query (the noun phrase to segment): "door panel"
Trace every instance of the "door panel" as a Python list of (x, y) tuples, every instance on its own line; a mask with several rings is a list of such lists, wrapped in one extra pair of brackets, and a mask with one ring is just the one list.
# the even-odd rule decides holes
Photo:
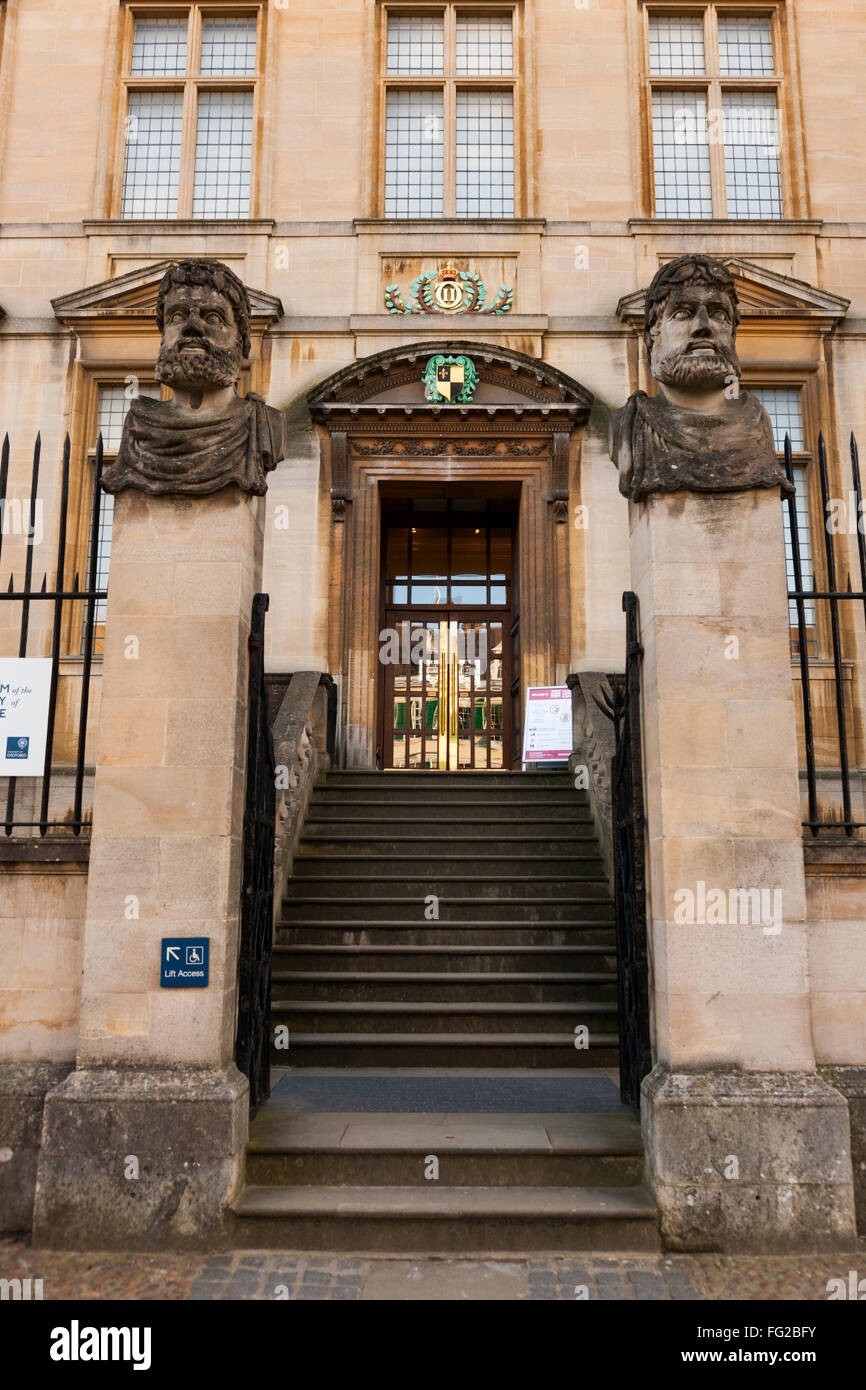
[(384, 699), (384, 767), (411, 770), (500, 770), (507, 767), (510, 732), (510, 618), (507, 611), (495, 615), (451, 608), (434, 615), (414, 613), (408, 618), (404, 610), (386, 609), (386, 628), (399, 637), (385, 664)]

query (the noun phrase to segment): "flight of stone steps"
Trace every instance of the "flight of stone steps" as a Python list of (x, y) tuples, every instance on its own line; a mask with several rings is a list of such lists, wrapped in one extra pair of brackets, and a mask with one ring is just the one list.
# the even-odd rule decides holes
[(585, 795), (563, 774), (390, 774), (333, 772), (314, 791), (283, 909), (274, 955), (272, 1030), (287, 1026), (289, 1047), (273, 1051), (273, 1093), (254, 1119), (247, 1151), (245, 1188), (233, 1207), (231, 1239), (237, 1247), (369, 1252), (499, 1254), (522, 1251), (658, 1249), (657, 1214), (642, 1181), (643, 1157), (639, 1120), (619, 1104), (611, 1070), (617, 1064), (616, 979), (613, 909)]
[(420, 774), (336, 772), (314, 791), (282, 916), (273, 963), (272, 1025), (287, 1024), (290, 1048), (273, 1052), (273, 1062), (298, 1066), (608, 1066), (616, 1064), (616, 986), (613, 909), (586, 799), (565, 774)]

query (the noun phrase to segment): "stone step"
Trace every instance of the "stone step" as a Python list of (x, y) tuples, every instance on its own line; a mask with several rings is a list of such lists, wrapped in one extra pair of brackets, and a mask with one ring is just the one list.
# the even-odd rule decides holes
[[(324, 1068), (390, 1067), (453, 1068), (564, 1069), (581, 1071), (618, 1067), (618, 1040), (615, 1032), (590, 1034), (588, 1048), (576, 1049), (572, 1033), (467, 1033), (461, 1034), (408, 1032), (404, 1033), (307, 1033), (295, 1031), (290, 1033), (288, 1049), (271, 1048), (272, 1066)], [(284, 1020), (273, 1018), (272, 1028)]]
[(373, 831), (368, 823), (325, 834), (304, 832), (300, 840), (300, 853), (296, 862), (317, 860), (339, 864), (360, 861), (383, 860), (396, 866), (416, 864), (421, 868), (432, 862), (444, 868), (447, 862), (455, 863), (459, 869), (467, 863), (502, 864), (524, 863), (534, 872), (544, 865), (553, 866), (574, 862), (593, 862), (600, 868), (602, 861), (594, 836), (589, 834), (565, 836), (550, 829), (526, 835), (522, 830), (483, 839), (484, 849), (478, 850), (482, 839), (473, 827), (462, 835), (451, 830), (439, 830), (433, 833), (407, 833), (385, 836)]
[(500, 876), (437, 873), (421, 874), (338, 875), (306, 872), (289, 880), (283, 905), (301, 902), (338, 902), (364, 909), (360, 899), (388, 902), (402, 902), (404, 909), (411, 901), (423, 905), (431, 894), (448, 901), (478, 904), (485, 902), (498, 908), (509, 902), (517, 906), (540, 901), (554, 905), (563, 902), (609, 901), (607, 880), (593, 873), (591, 865), (583, 873), (559, 874), (555, 877), (513, 874)]
[[(414, 834), (447, 832), (452, 826), (460, 836), (473, 835), (477, 838), (497, 835), (501, 831), (512, 833), (548, 834), (552, 829), (594, 835), (594, 826), (589, 809), (559, 809), (553, 815), (544, 807), (521, 808), (500, 801), (486, 802), (473, 815), (460, 805), (425, 806), (413, 803), (395, 805), (393, 797), (373, 824), (377, 833), (389, 834), (409, 831)], [(325, 804), (313, 799), (304, 822), (305, 834), (309, 829), (324, 833), (328, 827), (369, 832), (371, 825), (368, 803), (350, 804), (344, 801)]]
[(486, 1114), (432, 1115), (420, 1113), (269, 1113), (267, 1105), (253, 1122), (247, 1153), (246, 1182), (252, 1186), (336, 1185), (425, 1186), (431, 1181), (424, 1176), (428, 1154), (439, 1159), (438, 1184), (452, 1186), (634, 1186), (642, 1181), (643, 1153), (639, 1121), (630, 1114)]
[(641, 1187), (525, 1187), (441, 1186), (429, 1182), (423, 1186), (248, 1186), (234, 1205), (232, 1238), (237, 1247), (377, 1251), (393, 1253), (479, 1252), (490, 1258), (506, 1252), (549, 1250), (658, 1250), (657, 1212), (649, 1194)]
[(504, 921), (493, 916), (489, 922), (482, 919), (431, 922), (409, 921), (402, 917), (368, 919), (356, 913), (357, 919), (325, 917), (304, 917), (299, 914), (285, 914), (277, 934), (277, 945), (384, 945), (421, 947), (459, 945), (482, 948), (506, 941), (516, 946), (580, 943), (614, 949), (613, 922), (603, 916), (587, 914), (585, 920), (560, 923), (540, 919), (537, 923), (525, 920)]
[(522, 1032), (568, 1034), (574, 1046), (574, 1029), (581, 1025), (588, 1027), (590, 1042), (596, 1028), (605, 1034), (616, 1030), (616, 1001), (588, 1001), (558, 1000), (546, 1002), (487, 1002), (476, 999), (464, 1002), (377, 1000), (360, 1002), (306, 999), (272, 999), (272, 1024), (284, 1023), (289, 1026), (291, 1039), (295, 1040), (299, 1032), (315, 1032), (317, 1027), (336, 1033), (405, 1033), (415, 1029), (433, 1035), (456, 1033), (472, 1035)]
[(407, 770), (392, 769), (385, 772), (362, 769), (336, 769), (328, 772), (318, 787), (349, 789), (386, 784), (391, 787), (438, 788), (458, 792), (470, 787), (499, 793), (505, 788), (518, 790), (567, 789), (575, 795), (586, 798), (587, 792), (575, 790), (571, 775), (565, 770), (530, 773), (466, 769), (461, 771), (440, 772), (427, 769)]
[(466, 1003), (478, 1000), (485, 1002), (518, 1003), (616, 1001), (616, 972), (461, 972), (453, 970), (439, 973), (430, 971), (398, 972), (357, 971), (339, 973), (331, 971), (293, 971), (275, 970), (272, 977), (272, 997), (274, 1001), (311, 1000), (346, 1002), (443, 1002)]
[(476, 810), (489, 813), (495, 808), (497, 813), (505, 807), (513, 811), (530, 810), (547, 813), (549, 819), (558, 819), (560, 812), (590, 811), (586, 795), (568, 788), (561, 790), (520, 789), (504, 786), (486, 790), (468, 785), (459, 789), (416, 785), (398, 786), (382, 782), (369, 786), (347, 789), (329, 786), (315, 789), (314, 795), (319, 807), (340, 806), (358, 811), (381, 805), (393, 810), (404, 807), (418, 809), (453, 808), (455, 813), (470, 814)]
[(554, 880), (558, 883), (591, 880), (608, 887), (600, 854), (594, 846), (585, 845), (566, 854), (542, 853), (530, 848), (497, 852), (468, 850), (409, 853), (394, 853), (340, 849), (332, 855), (302, 847), (294, 859), (293, 878), (298, 882), (365, 879), (374, 878), (381, 883), (472, 882), (523, 886), (527, 882)]
[(446, 971), (455, 973), (488, 971), (499, 974), (536, 967), (553, 971), (585, 970), (615, 972), (616, 966), (615, 946), (611, 939), (607, 950), (593, 945), (559, 945), (547, 943), (536, 945), (514, 945), (500, 941), (484, 947), (461, 944), (318, 944), (276, 945), (274, 949), (274, 969), (292, 969), (302, 973), (306, 971), (326, 971), (333, 975), (358, 969), (386, 972), (408, 972), (416, 970)]

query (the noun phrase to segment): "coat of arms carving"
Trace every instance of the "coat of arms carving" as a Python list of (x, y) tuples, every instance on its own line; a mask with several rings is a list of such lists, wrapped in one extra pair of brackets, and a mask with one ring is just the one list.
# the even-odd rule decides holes
[(465, 270), (459, 270), (450, 261), (435, 271), (422, 272), (410, 286), (408, 303), (404, 300), (402, 291), (396, 283), (385, 287), (385, 305), (390, 314), (421, 314), (476, 313), (488, 315), (500, 315), (510, 312), (513, 306), (514, 289), (502, 283), (490, 304), (486, 305), (487, 291), (479, 274)]

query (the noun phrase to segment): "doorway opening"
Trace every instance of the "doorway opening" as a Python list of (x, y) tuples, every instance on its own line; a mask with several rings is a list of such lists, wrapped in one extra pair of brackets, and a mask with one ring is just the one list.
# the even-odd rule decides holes
[(518, 672), (517, 551), (518, 496), (504, 487), (500, 496), (482, 496), (477, 484), (448, 489), (414, 490), (411, 497), (382, 496), (381, 661), (378, 763), (384, 771), (507, 771), (512, 767)]

